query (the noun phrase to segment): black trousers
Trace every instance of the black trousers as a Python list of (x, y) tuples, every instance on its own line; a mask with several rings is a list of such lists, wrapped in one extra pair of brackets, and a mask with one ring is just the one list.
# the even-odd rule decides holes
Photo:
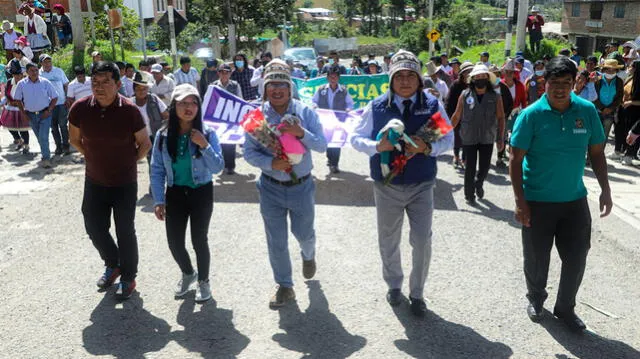
[(189, 187), (179, 186), (168, 187), (166, 193), (166, 230), (169, 248), (175, 260), (184, 274), (191, 274), (194, 270), (190, 258), (185, 246), (187, 221), (190, 220), (190, 230), (192, 243), (196, 256), (199, 280), (209, 280), (210, 254), (208, 243), (208, 231), (213, 209), (213, 183), (209, 183), (195, 189)]
[(221, 144), (221, 148), (225, 165), (225, 168), (228, 169), (234, 170), (236, 166), (236, 145), (234, 144)]
[[(106, 266), (111, 267), (121, 267), (121, 280), (126, 281), (131, 281), (136, 278), (138, 262), (138, 247), (134, 224), (137, 195), (137, 183), (116, 187), (107, 187), (92, 183), (89, 179), (85, 179), (85, 183), (82, 210), (86, 230), (95, 247), (98, 251)], [(117, 241), (117, 246), (110, 233), (111, 217), (113, 211)]]
[(562, 312), (573, 311), (576, 303), (575, 299), (584, 274), (587, 255), (590, 248), (591, 230), (591, 217), (586, 197), (576, 201), (560, 203), (528, 202), (531, 210), (531, 227), (522, 227), (522, 235), (524, 262), (524, 271), (528, 293), (527, 298), (531, 301), (544, 302), (548, 295), (546, 289), (551, 250), (555, 239), (555, 244), (562, 263), (560, 280), (555, 309)]
[(29, 143), (29, 132), (27, 131), (9, 131), (15, 141), (22, 139), (23, 140), (25, 145), (28, 145)]
[(339, 161), (341, 153), (341, 148), (327, 148), (326, 153), (327, 161), (327, 165), (330, 166), (338, 166)]
[(615, 141), (615, 151), (619, 152), (623, 152), (625, 156), (636, 158), (640, 145), (640, 141), (636, 141), (633, 145), (628, 145), (626, 142), (626, 138), (629, 132), (636, 122), (640, 121), (640, 106), (630, 106), (627, 108), (620, 107), (618, 111), (618, 121), (615, 125), (614, 129)]
[[(463, 145), (463, 152), (466, 161), (464, 181), (464, 192), (467, 199), (475, 198), (475, 188), (482, 188), (484, 181), (488, 174), (490, 167), (490, 163), (493, 150), (493, 144), (479, 144), (475, 145)], [(475, 169), (477, 165), (479, 169)]]

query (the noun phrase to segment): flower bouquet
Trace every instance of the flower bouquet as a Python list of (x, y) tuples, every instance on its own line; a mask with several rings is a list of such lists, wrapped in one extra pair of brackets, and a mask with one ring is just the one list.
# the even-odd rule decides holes
[[(417, 136), (426, 143), (432, 143), (438, 141), (451, 131), (454, 128), (441, 116), (440, 112), (436, 112), (416, 133)], [(396, 156), (390, 165), (391, 171), (385, 176), (384, 183), (385, 185), (389, 185), (394, 178), (403, 172), (407, 162), (416, 155), (403, 153)]]
[[(288, 117), (283, 118), (283, 122), (277, 126), (269, 124), (260, 108), (256, 108), (246, 114), (240, 124), (246, 133), (247, 133), (262, 145), (272, 151), (274, 157), (288, 161), (292, 166), (301, 162), (305, 150), (304, 147), (296, 137), (290, 134), (282, 133), (277, 129), (285, 123), (291, 121)], [(297, 176), (291, 167), (285, 172), (291, 176), (292, 181), (298, 181)]]

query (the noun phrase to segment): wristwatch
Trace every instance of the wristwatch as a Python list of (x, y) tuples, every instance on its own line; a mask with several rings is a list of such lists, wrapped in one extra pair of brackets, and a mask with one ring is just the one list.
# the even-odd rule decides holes
[(432, 151), (432, 147), (430, 143), (426, 142), (426, 147), (423, 153), (425, 156), (429, 156), (430, 155)]

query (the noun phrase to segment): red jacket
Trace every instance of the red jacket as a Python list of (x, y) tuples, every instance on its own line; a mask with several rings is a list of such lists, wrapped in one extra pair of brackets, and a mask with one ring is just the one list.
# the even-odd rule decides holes
[[(523, 109), (527, 106), (527, 98), (525, 86), (518, 80), (520, 79), (515, 78), (514, 80), (516, 92), (515, 98), (513, 100), (513, 110), (519, 107)], [(518, 77), (519, 77), (518, 73), (514, 71), (514, 77)], [(504, 83), (504, 79), (501, 81)]]
[[(529, 32), (536, 31), (541, 31), (541, 28), (544, 24), (544, 18), (540, 15), (532, 16), (534, 15), (528, 15), (526, 23), (526, 27)], [(532, 20), (537, 19), (537, 23)]]

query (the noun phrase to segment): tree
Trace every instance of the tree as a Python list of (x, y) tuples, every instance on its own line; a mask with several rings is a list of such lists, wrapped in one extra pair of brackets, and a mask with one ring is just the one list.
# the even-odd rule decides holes
[(399, 47), (410, 51), (416, 54), (429, 48), (429, 41), (426, 36), (427, 32), (430, 30), (428, 18), (417, 19), (417, 22), (407, 22), (401, 26), (400, 31)]
[[(123, 21), (123, 43), (125, 48), (131, 50), (134, 48), (134, 41), (139, 38), (139, 17), (137, 13), (123, 4), (123, 0), (94, 0), (92, 3), (92, 7), (96, 15), (94, 21), (96, 34), (96, 38), (108, 39), (110, 38), (108, 21), (106, 13), (102, 10), (105, 4), (109, 6), (112, 9), (121, 9)], [(84, 27), (85, 33), (90, 33), (90, 27), (89, 18), (84, 18)], [(119, 43), (120, 35), (120, 30), (114, 30), (114, 36), (116, 43)]]
[(465, 46), (467, 45), (467, 41), (476, 39), (481, 37), (484, 32), (484, 27), (482, 22), (474, 12), (464, 6), (454, 6), (450, 15), (445, 19), (441, 19), (441, 24), (446, 25), (442, 27), (450, 37), (452, 41)]
[(349, 26), (352, 26), (352, 19), (357, 12), (358, 2), (354, 0), (332, 0), (333, 7), (338, 14), (343, 14), (347, 21)]

